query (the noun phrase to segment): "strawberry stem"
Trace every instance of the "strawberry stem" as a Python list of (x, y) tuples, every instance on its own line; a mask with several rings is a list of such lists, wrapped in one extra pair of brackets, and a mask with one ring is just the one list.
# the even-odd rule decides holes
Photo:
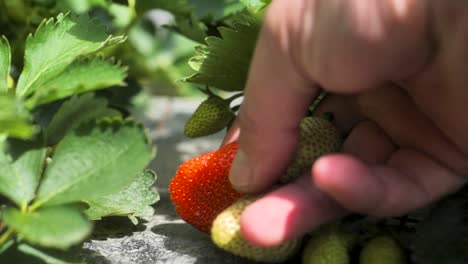
[(313, 102), (311, 106), (310, 105), (309, 110), (312, 114), (315, 111), (318, 106), (323, 100), (324, 99), (325, 99), (328, 93), (326, 91), (322, 91), (319, 95)]
[(11, 237), (14, 233), (15, 232), (11, 229), (6, 230), (1, 236), (0, 239), (0, 247), (2, 247)]

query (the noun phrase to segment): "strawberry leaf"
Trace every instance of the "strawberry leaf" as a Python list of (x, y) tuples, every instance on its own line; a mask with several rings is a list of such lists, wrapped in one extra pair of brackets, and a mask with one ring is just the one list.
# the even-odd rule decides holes
[(219, 20), (234, 13), (239, 11), (245, 7), (243, 4), (236, 0), (221, 0), (217, 1), (207, 0), (148, 0), (144, 1), (136, 1), (136, 11), (141, 14), (152, 9), (162, 9), (172, 13), (177, 19), (184, 17), (188, 17), (192, 15), (199, 20), (209, 20), (207, 21)]
[(62, 260), (55, 257), (45, 252), (31, 246), (27, 244), (19, 244), (17, 248), (19, 252), (21, 252), (27, 255), (32, 256), (41, 260), (46, 264), (84, 264), (84, 262), (71, 262)]
[(103, 217), (110, 216), (123, 216), (140, 217), (152, 215), (154, 213), (154, 209), (150, 206), (159, 200), (159, 194), (153, 190), (152, 186), (156, 179), (156, 175), (150, 171), (146, 171), (139, 174), (137, 178), (129, 185), (114, 193), (91, 200), (86, 201), (90, 207), (85, 212), (89, 219), (94, 220), (99, 220)]
[(178, 18), (176, 25), (171, 25), (165, 26), (169, 29), (192, 40), (197, 42), (203, 44), (205, 43), (205, 39), (207, 36), (207, 26), (203, 23), (198, 20), (192, 15), (191, 16)]
[(192, 7), (187, 3), (187, 0), (147, 0), (143, 1), (136, 1), (136, 5), (135, 7), (138, 13), (141, 14), (153, 9), (162, 9), (172, 13), (177, 17), (182, 16), (189, 16), (192, 11)]
[(28, 138), (32, 136), (36, 129), (30, 123), (31, 118), (30, 113), (26, 110), (21, 102), (12, 95), (0, 92), (0, 134), (6, 134), (13, 137), (22, 138)]
[(58, 145), (44, 174), (43, 180), (37, 194), (35, 202), (31, 207), (49, 206), (94, 199), (117, 191), (130, 183), (152, 159), (154, 152), (141, 124), (131, 121), (105, 119), (98, 122), (90, 122), (71, 130)]
[(1, 259), (1, 258), (4, 254), (6, 252), (15, 244), (15, 241), (12, 239), (9, 240), (2, 245), (0, 247), (0, 261)]
[(56, 5), (58, 10), (70, 10), (74, 13), (80, 14), (88, 12), (93, 8), (99, 7), (100, 8), (107, 8), (111, 5), (111, 1), (107, 0), (78, 0), (80, 1), (74, 0), (63, 0), (59, 1), (54, 1)]
[(27, 96), (39, 89), (45, 84), (58, 76), (79, 57), (88, 55), (96, 52), (108, 46), (120, 43), (126, 38), (122, 37), (113, 37), (105, 33), (104, 27), (100, 25), (94, 20), (90, 19), (86, 16), (76, 16), (60, 14), (56, 19), (50, 19), (41, 23), (34, 35), (30, 35), (26, 41), (24, 68), (19, 79), (16, 92), (18, 96), (23, 97)]
[[(85, 122), (98, 119), (104, 117), (114, 117), (121, 116), (119, 112), (110, 108), (107, 106), (108, 102), (105, 98), (95, 98), (91, 92), (80, 96), (76, 96), (63, 103), (49, 124), (46, 131), (46, 137), (47, 145), (54, 145), (60, 141), (70, 130)], [(69, 121), (73, 119), (73, 123)]]
[(33, 106), (39, 105), (51, 102), (56, 100), (86, 92), (110, 87), (111, 86), (123, 85), (126, 74), (126, 68), (116, 65), (111, 61), (105, 60), (101, 58), (95, 58), (91, 61), (87, 60), (80, 60), (76, 61), (66, 68), (61, 74), (45, 83), (37, 89), (32, 98), (28, 101), (28, 105)]
[(7, 152), (0, 151), (0, 193), (7, 197), (22, 208), (25, 208), (30, 201), (34, 198), (34, 193), (38, 185), (40, 176), (43, 169), (44, 161), (46, 157), (46, 150), (39, 141), (34, 142), (15, 140), (8, 140), (6, 146), (7, 144)]
[(9, 240), (11, 241), (10, 246), (5, 252), (0, 252), (0, 263), (16, 263), (39, 264), (86, 264), (80, 261), (79, 257), (75, 257), (74, 247), (67, 251), (47, 248), (34, 247), (30, 245), (23, 242), (15, 243), (14, 244), (14, 240)]
[(260, 21), (255, 19), (253, 13), (251, 23), (245, 24), (235, 24), (233, 28), (223, 27), (218, 28), (222, 38), (212, 36), (205, 39), (207, 46), (199, 46), (197, 50), (199, 55), (191, 59), (190, 64), (197, 73), (187, 78), (185, 81), (211, 86), (228, 91), (240, 91), (244, 89), (250, 64), (260, 27)]
[(81, 212), (81, 210), (72, 206), (58, 206), (54, 207), (44, 208), (31, 212), (22, 212), (15, 208), (8, 208), (3, 212), (2, 217), (5, 224), (11, 229), (16, 232), (28, 242), (45, 247), (49, 247), (61, 249), (66, 249), (80, 242), (90, 234), (92, 230), (92, 224)]
[(219, 20), (243, 9), (244, 5), (237, 0), (220, 0), (216, 1), (208, 0), (188, 0), (189, 4), (193, 7), (193, 13), (196, 18), (203, 20), (214, 21)]
[(10, 46), (8, 41), (5, 36), (1, 37), (0, 38), (0, 92), (4, 92), (8, 91), (8, 79), (11, 60), (11, 55)]
[(270, 1), (268, 0), (241, 0), (239, 1), (245, 5), (245, 6), (251, 10), (255, 11), (259, 11), (263, 9), (268, 5)]

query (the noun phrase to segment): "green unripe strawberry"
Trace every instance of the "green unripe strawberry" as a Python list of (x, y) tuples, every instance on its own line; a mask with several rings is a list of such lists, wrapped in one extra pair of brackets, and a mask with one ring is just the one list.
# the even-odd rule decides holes
[(193, 138), (205, 136), (215, 133), (221, 130), (227, 126), (235, 117), (234, 113), (230, 107), (231, 100), (228, 99), (226, 100), (215, 95), (211, 94), (207, 99), (200, 104), (194, 113), (185, 125), (184, 132), (185, 135), (190, 138)]
[(279, 263), (285, 261), (296, 253), (300, 246), (300, 239), (295, 239), (277, 246), (271, 247), (260, 247), (249, 244), (242, 236), (240, 232), (240, 218), (242, 213), (246, 207), (257, 199), (254, 197), (244, 197), (239, 200), (219, 214), (213, 223), (211, 231), (211, 237), (214, 243), (220, 248), (235, 255), (247, 258), (258, 262), (275, 263)]
[(332, 225), (334, 226), (329, 226), (319, 229), (307, 243), (302, 253), (302, 264), (350, 264), (350, 259), (349, 252), (354, 243), (355, 240), (353, 236), (339, 229), (339, 227)]
[(280, 179), (280, 182), (285, 183), (292, 181), (309, 169), (310, 169), (312, 165), (320, 156), (338, 151), (341, 145), (341, 137), (337, 128), (329, 121), (326, 118), (315, 116), (313, 117), (307, 117), (303, 119), (300, 125), (300, 136), (297, 150), (294, 159)]
[(360, 264), (406, 264), (406, 257), (403, 248), (399, 245), (397, 241), (390, 236), (386, 236), (382, 235), (374, 238), (367, 242), (362, 250), (360, 254)]

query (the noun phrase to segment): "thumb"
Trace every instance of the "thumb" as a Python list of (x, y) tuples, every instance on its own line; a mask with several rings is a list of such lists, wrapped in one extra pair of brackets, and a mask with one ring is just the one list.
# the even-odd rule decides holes
[(234, 187), (241, 192), (258, 192), (271, 186), (286, 168), (293, 155), (297, 142), (300, 122), (314, 98), (320, 90), (313, 83), (302, 75), (295, 65), (291, 55), (292, 44), (290, 36), (299, 30), (295, 25), (300, 25), (300, 17), (303, 1), (273, 1), (268, 10), (257, 44), (251, 65), (243, 102), (238, 117), (238, 124), (240, 128), (239, 140), (240, 148), (234, 160), (230, 174), (230, 179)]

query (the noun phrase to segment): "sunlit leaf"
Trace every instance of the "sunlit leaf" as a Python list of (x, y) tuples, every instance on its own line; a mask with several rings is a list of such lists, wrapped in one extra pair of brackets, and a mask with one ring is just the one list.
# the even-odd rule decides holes
[(82, 214), (81, 210), (71, 206), (58, 206), (46, 208), (31, 212), (23, 212), (13, 208), (8, 208), (3, 212), (2, 217), (5, 224), (10, 228), (22, 236), (28, 242), (45, 247), (49, 247), (65, 249), (80, 242), (89, 235), (92, 229), (92, 223)]
[(34, 35), (30, 35), (26, 42), (24, 68), (19, 79), (16, 92), (18, 96), (23, 97), (27, 96), (39, 89), (45, 84), (58, 76), (79, 57), (94, 53), (99, 50), (106, 47), (123, 41), (125, 37), (114, 37), (106, 34), (104, 28), (95, 20), (83, 15), (78, 17), (69, 14), (65, 15), (61, 14), (55, 19), (50, 19), (45, 21), (39, 26)]
[(115, 192), (132, 182), (141, 171), (150, 161), (154, 155), (154, 151), (141, 124), (131, 121), (123, 121), (119, 119), (105, 119), (98, 122), (89, 122), (70, 131), (58, 145), (46, 170), (33, 207), (48, 206), (93, 199)]

